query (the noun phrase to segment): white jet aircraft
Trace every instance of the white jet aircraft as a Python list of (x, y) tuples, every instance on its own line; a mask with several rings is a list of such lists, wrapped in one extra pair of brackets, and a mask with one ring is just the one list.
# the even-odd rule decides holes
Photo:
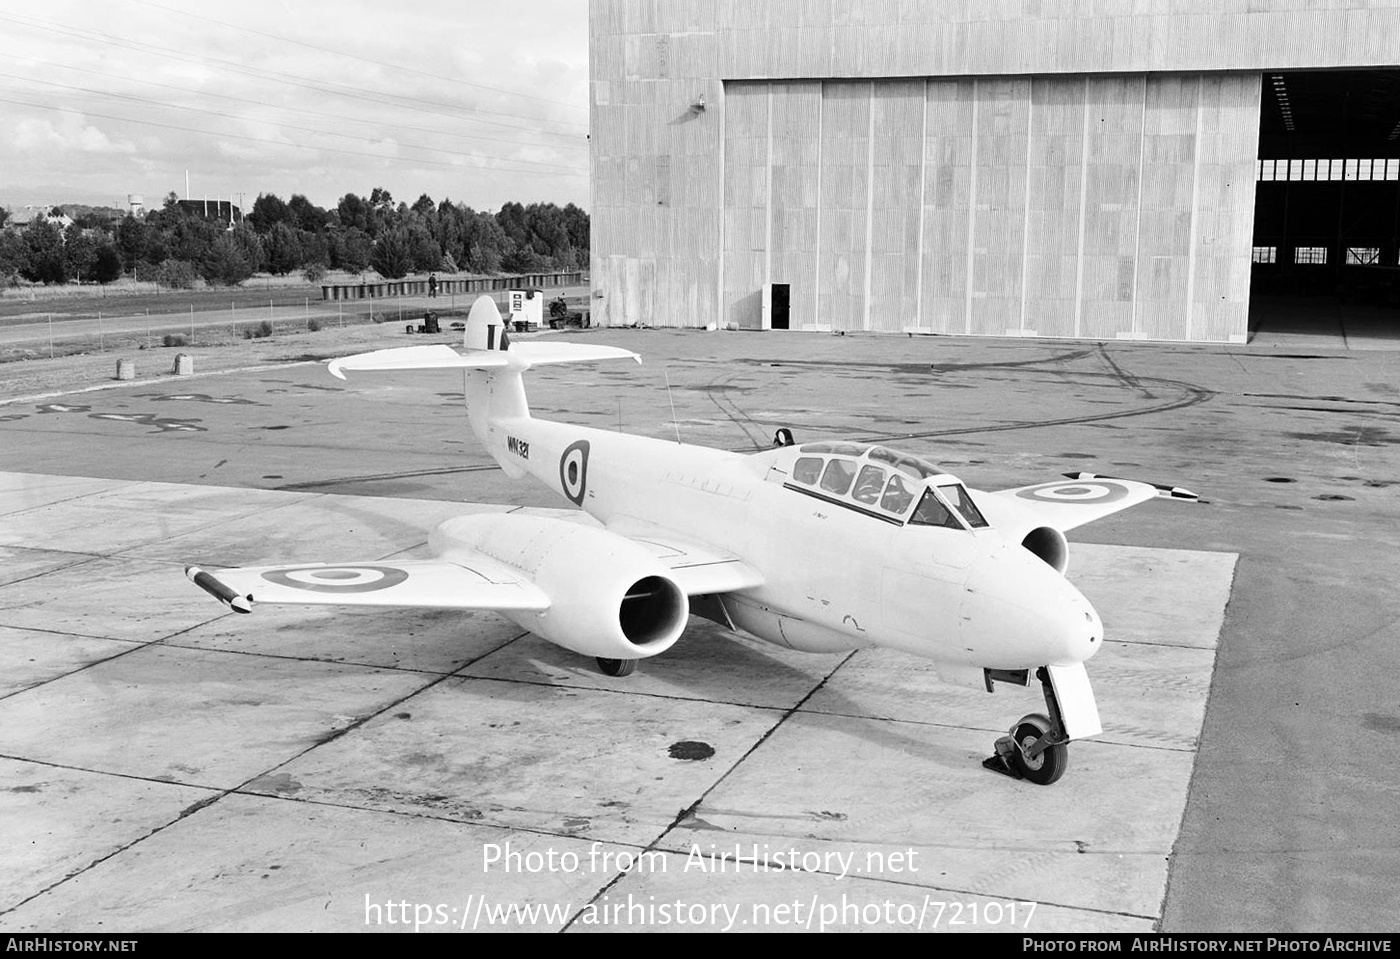
[(347, 371), (463, 370), (470, 427), (509, 477), (531, 475), (592, 516), (600, 525), (515, 513), (476, 514), (447, 520), (430, 535), (431, 560), (188, 570), (189, 579), (240, 613), (259, 603), (308, 603), (492, 610), (552, 643), (593, 658), (608, 676), (628, 675), (640, 659), (662, 654), (680, 638), (691, 612), (781, 646), (812, 652), (835, 652), (870, 646), (889, 647), (935, 661), (943, 678), (994, 688), (995, 683), (1042, 684), (1047, 710), (1017, 720), (984, 765), (1041, 785), (1057, 781), (1067, 765), (1067, 742), (1102, 732), (1084, 663), (1104, 644), (1104, 630), (1096, 610), (1066, 578), (1067, 530), (1162, 494), (1190, 497), (1185, 491), (1083, 473), (1078, 478), (988, 493), (969, 490), (959, 479), (922, 459), (886, 447), (839, 441), (788, 445), (755, 454), (743, 454), (536, 419), (528, 409), (521, 373), (535, 365), (639, 357), (630, 351), (601, 345), (510, 341), (493, 300), (483, 296), (471, 307), (462, 353), (445, 344), (383, 350), (330, 361), (329, 372), (343, 379)]

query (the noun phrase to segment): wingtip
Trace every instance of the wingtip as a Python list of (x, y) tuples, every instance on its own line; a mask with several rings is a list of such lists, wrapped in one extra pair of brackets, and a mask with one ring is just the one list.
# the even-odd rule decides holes
[[(1189, 490), (1179, 487), (1145, 481), (1133, 481), (1137, 482), (1144, 482), (1155, 489), (1158, 497), (1163, 498), (1195, 502), (1200, 502), (1199, 495)], [(1089, 472), (1067, 472), (1061, 475), (1073, 480), (1114, 479), (1120, 478)]]

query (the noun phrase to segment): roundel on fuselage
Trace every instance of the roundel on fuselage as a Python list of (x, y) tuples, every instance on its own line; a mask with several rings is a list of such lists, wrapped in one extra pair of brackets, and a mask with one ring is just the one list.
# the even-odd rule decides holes
[(580, 440), (567, 447), (561, 456), (560, 463), (560, 477), (562, 489), (566, 497), (577, 505), (582, 506), (587, 487), (587, 472), (590, 444), (585, 440)]

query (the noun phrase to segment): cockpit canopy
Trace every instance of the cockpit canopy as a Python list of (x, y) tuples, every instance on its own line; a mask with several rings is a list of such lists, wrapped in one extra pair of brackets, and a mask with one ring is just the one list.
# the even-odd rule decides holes
[(912, 525), (936, 526), (960, 530), (982, 528), (988, 525), (962, 483), (933, 464), (918, 457), (879, 446), (839, 442), (810, 443), (798, 447), (784, 486), (890, 522)]

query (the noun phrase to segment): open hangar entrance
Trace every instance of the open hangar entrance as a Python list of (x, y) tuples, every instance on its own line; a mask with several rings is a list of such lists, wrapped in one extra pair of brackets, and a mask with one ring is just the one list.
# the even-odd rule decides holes
[(1400, 337), (1400, 69), (1264, 73), (1261, 97), (1258, 178), (1256, 186), (1250, 297), (1250, 328), (1255, 335), (1279, 332), (1346, 336), (1349, 327), (1379, 337)]

